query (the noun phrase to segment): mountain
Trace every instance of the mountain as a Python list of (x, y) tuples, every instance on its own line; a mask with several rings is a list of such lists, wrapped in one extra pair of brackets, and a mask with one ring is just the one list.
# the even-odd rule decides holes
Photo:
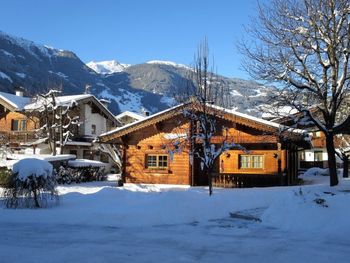
[(122, 64), (115, 60), (110, 60), (112, 61), (104, 61), (98, 62), (92, 61), (86, 64), (88, 67), (92, 69), (96, 72), (100, 74), (110, 74), (123, 71), (128, 67), (131, 65), (127, 64)]
[[(75, 94), (84, 92), (86, 84), (92, 85), (91, 92), (100, 98), (106, 98), (110, 100), (110, 110), (115, 113), (127, 110), (138, 112), (147, 111), (154, 113), (167, 108), (175, 103), (173, 99), (174, 95), (179, 93), (188, 83), (189, 67), (169, 61), (150, 61), (145, 63), (133, 65), (122, 64), (114, 60), (102, 62), (91, 62), (85, 65), (75, 53), (42, 45), (17, 37), (9, 35), (0, 31), (0, 91), (13, 93), (15, 86), (24, 86), (29, 97), (52, 88), (62, 88), (63, 94)], [(221, 76), (217, 76), (217, 81), (224, 85), (227, 91), (226, 99), (232, 108), (258, 116), (262, 113), (256, 107), (266, 102), (267, 94), (273, 90), (271, 88), (262, 86), (252, 81), (228, 78)]]

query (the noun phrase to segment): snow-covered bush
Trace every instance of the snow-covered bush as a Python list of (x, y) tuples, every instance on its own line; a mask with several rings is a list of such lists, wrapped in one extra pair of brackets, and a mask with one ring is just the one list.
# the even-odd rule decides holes
[(56, 175), (57, 182), (60, 184), (69, 184), (73, 182), (76, 183), (86, 182), (97, 181), (103, 181), (107, 179), (107, 177), (104, 171), (104, 168), (96, 167), (88, 166), (90, 167), (69, 168), (65, 168), (61, 166), (58, 171)]
[(313, 167), (309, 169), (303, 174), (304, 177), (313, 176), (329, 176), (329, 169), (325, 168), (325, 169), (323, 168)]
[(35, 208), (46, 207), (50, 204), (58, 203), (58, 194), (55, 188), (57, 184), (53, 171), (52, 165), (46, 161), (33, 158), (26, 158), (28, 159), (23, 159), (14, 164), (11, 178), (9, 183), (6, 188), (4, 193), (5, 199), (5, 206), (8, 208)]

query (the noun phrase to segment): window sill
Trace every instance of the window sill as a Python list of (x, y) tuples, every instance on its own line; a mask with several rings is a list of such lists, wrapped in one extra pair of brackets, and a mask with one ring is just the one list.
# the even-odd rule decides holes
[(172, 172), (167, 168), (146, 168), (145, 171), (145, 173), (158, 173), (165, 174), (169, 174)]

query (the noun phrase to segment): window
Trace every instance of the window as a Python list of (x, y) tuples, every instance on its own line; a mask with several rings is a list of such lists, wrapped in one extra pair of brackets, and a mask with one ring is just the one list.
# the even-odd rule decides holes
[(93, 124), (91, 126), (91, 134), (95, 135), (96, 133), (96, 126), (97, 125)]
[(164, 169), (168, 167), (168, 156), (166, 155), (147, 155), (146, 160), (146, 164), (147, 168), (153, 168)]
[(323, 155), (322, 157), (323, 153), (322, 151), (315, 151), (314, 154), (314, 160), (315, 162), (319, 162), (323, 161)]
[(247, 168), (260, 169), (264, 168), (263, 157), (263, 155), (240, 155), (240, 168)]
[(299, 153), (299, 157), (300, 161), (305, 161), (305, 153), (306, 152), (302, 151), (300, 152)]
[(27, 129), (26, 124), (26, 120), (12, 120), (11, 129), (13, 131), (26, 131)]

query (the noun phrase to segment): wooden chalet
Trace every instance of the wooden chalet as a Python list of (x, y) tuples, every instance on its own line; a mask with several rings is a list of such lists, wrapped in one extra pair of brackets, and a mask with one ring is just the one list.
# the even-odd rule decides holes
[(35, 134), (34, 130), (40, 127), (39, 124), (39, 120), (36, 118), (32, 118), (28, 117), (25, 113), (24, 108), (27, 104), (31, 102), (31, 98), (23, 96), (23, 90), (19, 88), (15, 90), (16, 94), (11, 94), (3, 92), (0, 92), (0, 135), (2, 144), (7, 144), (15, 146), (22, 142), (26, 142), (31, 141), (35, 139)]
[[(234, 111), (211, 105), (207, 106), (220, 112), (216, 116), (217, 134), (212, 138), (212, 142), (221, 143), (225, 137), (228, 141), (244, 146), (245, 150), (233, 148), (225, 152), (217, 159), (213, 174), (213, 186), (232, 187), (266, 186), (271, 185), (292, 184), (296, 181), (298, 173), (298, 148), (309, 144), (303, 140), (304, 134), (300, 131), (283, 131), (284, 126)], [(187, 103), (169, 109), (150, 116), (144, 119), (116, 129), (99, 136), (100, 143), (113, 144), (122, 149), (123, 157), (123, 180), (127, 183), (172, 184), (188, 185), (195, 186), (208, 184), (208, 179), (201, 170), (199, 161), (195, 156), (193, 162), (189, 160), (191, 147), (197, 147), (197, 142), (191, 143), (186, 139), (194, 124), (184, 117), (184, 112), (190, 107), (196, 107), (195, 103)], [(186, 145), (173, 155), (169, 150), (173, 145), (174, 139), (182, 141)]]

